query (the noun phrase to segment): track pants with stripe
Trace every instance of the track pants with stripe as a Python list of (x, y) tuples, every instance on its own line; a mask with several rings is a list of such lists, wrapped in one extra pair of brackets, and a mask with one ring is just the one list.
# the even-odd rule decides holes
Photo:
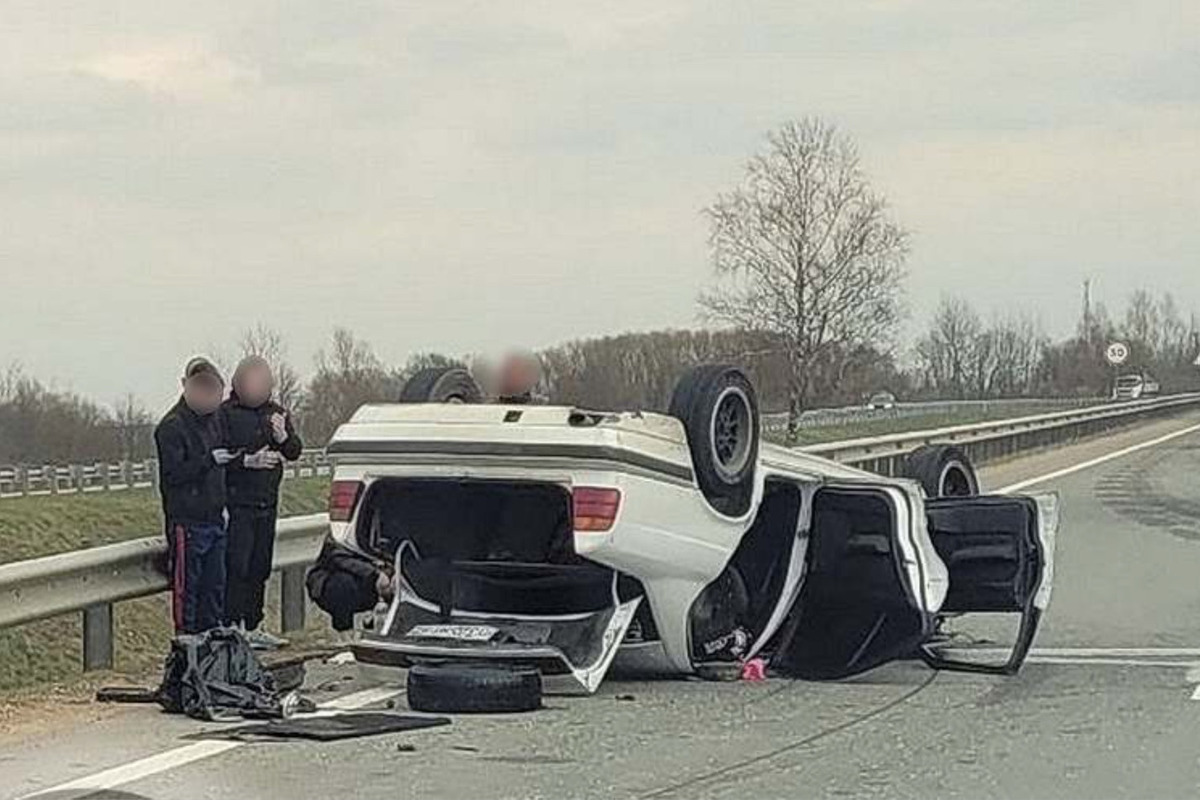
[(171, 547), (173, 620), (176, 633), (198, 633), (220, 625), (223, 621), (226, 584), (226, 530), (223, 524), (175, 522), (170, 525), (168, 533)]

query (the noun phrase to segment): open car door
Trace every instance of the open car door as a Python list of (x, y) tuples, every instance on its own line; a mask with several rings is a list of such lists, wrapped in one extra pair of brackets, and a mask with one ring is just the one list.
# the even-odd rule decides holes
[(1053, 573), (1054, 541), (1058, 523), (1057, 495), (1028, 496), (994, 496), (932, 498), (926, 501), (928, 530), (934, 547), (949, 571), (949, 590), (940, 611), (945, 614), (984, 612), (1021, 615), (1014, 644), (1005, 661), (991, 663), (965, 657), (971, 652), (952, 645), (926, 644), (921, 647), (922, 657), (935, 668), (1013, 675), (1025, 660), (1050, 597)]
[(804, 583), (779, 634), (770, 663), (783, 674), (810, 680), (840, 679), (861, 673), (894, 659), (912, 654), (933, 633), (934, 613), (926, 604), (926, 585), (930, 580), (933, 555), (920, 550), (913, 515), (921, 506), (899, 490), (890, 488), (827, 485), (815, 491), (807, 534)]

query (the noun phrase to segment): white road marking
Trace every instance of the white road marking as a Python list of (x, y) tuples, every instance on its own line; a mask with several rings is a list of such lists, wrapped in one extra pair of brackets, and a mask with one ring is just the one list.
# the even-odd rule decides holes
[(1138, 444), (1134, 445), (1058, 470), (1039, 476), (1017, 482), (996, 490), (997, 494), (1008, 494), (1090, 468), (1144, 449), (1150, 448), (1189, 434), (1200, 431), (1200, 423)]
[[(245, 742), (218, 740), (203, 740), (110, 768), (98, 773), (24, 795), (18, 800), (28, 800), (53, 793), (56, 800), (72, 797), (82, 797), (103, 790), (111, 789), (241, 747)], [(387, 700), (400, 694), (402, 690), (398, 688), (376, 687), (345, 695), (320, 704), (320, 708), (331, 711), (344, 711), (357, 709)]]
[[(1200, 701), (1200, 648), (1104, 648), (1082, 647), (1078, 648), (1035, 648), (1030, 651), (1025, 663), (1078, 666), (1104, 666), (1170, 668), (1186, 668), (1185, 683), (1196, 685), (1191, 694), (1191, 700)], [(961, 648), (947, 647), (940, 651), (961, 659), (973, 656), (981, 660), (985, 657), (990, 661), (1006, 657), (1010, 651), (1003, 648)]]
[[(1200, 648), (1033, 648), (1026, 659), (1027, 663), (1133, 666), (1186, 667), (1195, 669), (1200, 661)], [(1011, 650), (1003, 648), (966, 648), (946, 647), (939, 651), (960, 657), (971, 656), (994, 658), (1006, 656)], [(1193, 673), (1189, 671), (1188, 682), (1200, 682), (1200, 669), (1196, 669), (1196, 679), (1192, 680)]]

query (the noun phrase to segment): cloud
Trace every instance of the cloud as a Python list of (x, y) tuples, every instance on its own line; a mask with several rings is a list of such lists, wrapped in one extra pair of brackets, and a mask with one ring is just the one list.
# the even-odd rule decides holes
[(104, 53), (81, 62), (76, 68), (80, 74), (115, 83), (131, 85), (151, 93), (185, 99), (212, 97), (248, 87), (259, 79), (258, 71), (218, 53), (212, 52), (194, 43), (180, 42), (161, 42), (139, 47)]

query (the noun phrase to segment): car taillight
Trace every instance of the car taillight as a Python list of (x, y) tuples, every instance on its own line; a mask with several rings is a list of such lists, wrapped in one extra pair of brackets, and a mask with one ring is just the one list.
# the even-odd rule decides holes
[(620, 504), (620, 491), (612, 488), (576, 487), (572, 493), (574, 531), (602, 532), (609, 530), (614, 523)]
[(350, 520), (354, 513), (358, 500), (363, 488), (362, 481), (338, 481), (334, 480), (331, 485), (329, 497), (328, 510), (330, 520), (334, 522), (345, 522)]

